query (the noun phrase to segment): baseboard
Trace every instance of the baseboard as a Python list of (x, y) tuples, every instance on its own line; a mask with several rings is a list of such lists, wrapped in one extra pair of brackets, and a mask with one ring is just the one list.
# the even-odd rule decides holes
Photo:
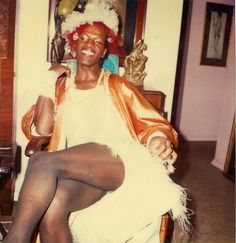
[(200, 136), (183, 136), (184, 139), (188, 141), (217, 141), (217, 137)]
[(214, 159), (213, 160), (211, 163), (212, 165), (216, 167), (222, 171), (224, 170), (224, 163), (221, 162), (221, 161)]

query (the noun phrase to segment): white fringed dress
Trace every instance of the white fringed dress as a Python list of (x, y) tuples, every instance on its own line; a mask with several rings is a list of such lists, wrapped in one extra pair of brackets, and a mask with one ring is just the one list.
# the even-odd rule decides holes
[(58, 108), (58, 115), (62, 120), (62, 125), (59, 145), (59, 149), (85, 143), (93, 142), (104, 145), (109, 147), (114, 156), (119, 155), (123, 162), (125, 167), (125, 177), (122, 185), (116, 190), (108, 193), (96, 203), (85, 209), (72, 213), (70, 217), (70, 224), (74, 237), (75, 242), (84, 243), (158, 243), (159, 239), (158, 234), (160, 229), (161, 215), (172, 209), (173, 215), (181, 218), (185, 212), (185, 208), (180, 199), (185, 196), (183, 190), (170, 179), (160, 159), (151, 157), (147, 148), (132, 138), (113, 102), (109, 93), (102, 84), (98, 84), (95, 89), (85, 90), (79, 90), (74, 87), (74, 76), (67, 80), (67, 89), (63, 103)]

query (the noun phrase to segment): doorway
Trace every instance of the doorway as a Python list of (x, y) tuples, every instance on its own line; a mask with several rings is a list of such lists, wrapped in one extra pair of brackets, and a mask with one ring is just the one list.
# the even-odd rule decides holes
[(180, 120), (180, 116), (182, 103), (184, 80), (185, 66), (188, 47), (189, 37), (189, 31), (191, 19), (192, 9), (192, 0), (184, 0), (183, 6), (182, 17), (181, 25), (180, 38), (178, 52), (177, 65), (176, 70), (175, 83), (173, 99), (172, 107), (171, 120), (172, 125), (178, 130)]

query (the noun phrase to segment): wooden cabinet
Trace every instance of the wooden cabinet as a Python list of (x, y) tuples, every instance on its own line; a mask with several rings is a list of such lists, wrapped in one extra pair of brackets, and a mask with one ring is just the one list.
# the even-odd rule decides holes
[(15, 24), (15, 12), (16, 4), (15, 0), (1, 0), (0, 3), (0, 144), (8, 146), (14, 140), (13, 117), (13, 90), (14, 68), (14, 46)]
[(160, 114), (166, 118), (167, 118), (167, 114), (164, 110), (165, 103), (165, 99), (166, 95), (160, 91), (142, 90), (139, 91), (144, 95), (144, 96), (153, 106)]
[(15, 22), (16, 0), (1, 0), (0, 3), (0, 215), (10, 215), (12, 210), (14, 188), (17, 169), (17, 165), (19, 168), (20, 158), (20, 148), (16, 145), (15, 138), (15, 128), (14, 105), (14, 46), (15, 26)]
[(11, 215), (12, 213), (14, 197), (14, 193), (15, 183), (16, 176), (20, 169), (19, 166), (20, 166), (21, 154), (21, 147), (12, 145), (10, 148), (10, 146), (2, 148), (1, 146), (0, 151), (0, 215), (3, 216)]

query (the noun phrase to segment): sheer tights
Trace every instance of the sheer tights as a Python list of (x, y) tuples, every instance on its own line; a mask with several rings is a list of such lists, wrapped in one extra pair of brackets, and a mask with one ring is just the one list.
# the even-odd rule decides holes
[(29, 243), (36, 225), (40, 222), (40, 235), (42, 242), (64, 242), (68, 243), (72, 241), (67, 219), (70, 212), (85, 208), (91, 205), (104, 196), (106, 192), (117, 189), (122, 183), (124, 176), (124, 167), (122, 161), (118, 158), (113, 157), (107, 147), (93, 143), (88, 143), (52, 153), (40, 152), (31, 157), (29, 163), (18, 201), (12, 225), (3, 243)]

